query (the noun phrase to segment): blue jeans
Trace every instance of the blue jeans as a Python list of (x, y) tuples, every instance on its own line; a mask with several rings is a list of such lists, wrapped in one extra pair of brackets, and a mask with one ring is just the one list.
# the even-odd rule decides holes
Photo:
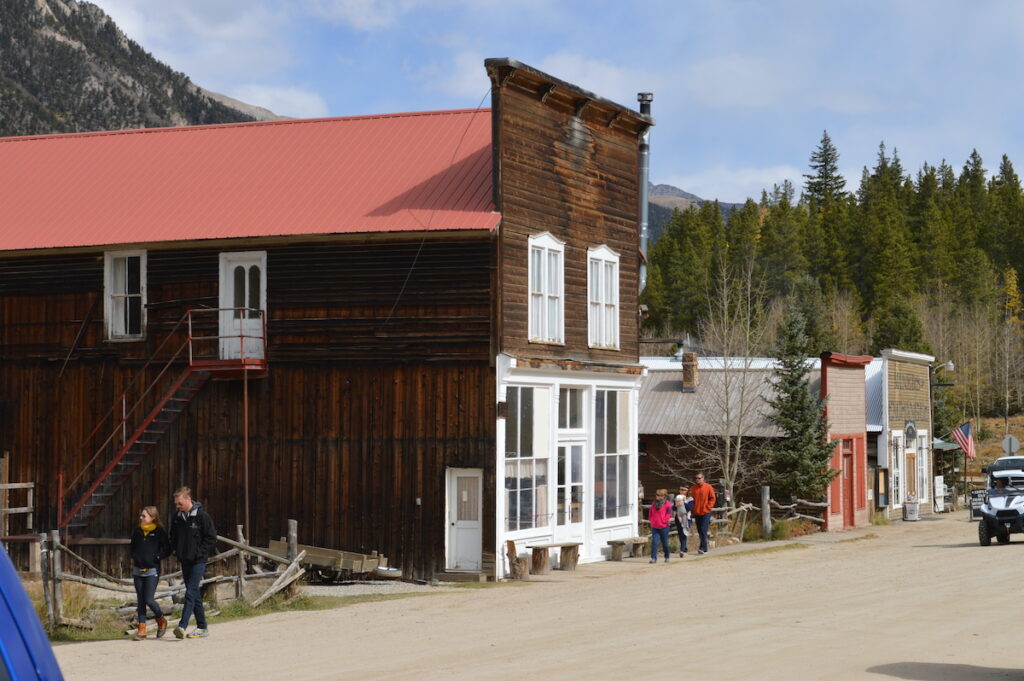
[(207, 624), (200, 591), (200, 584), (205, 571), (205, 562), (190, 562), (182, 561), (182, 573), (186, 588), (185, 597), (181, 618), (179, 626), (183, 629), (187, 627), (194, 612), (197, 627), (203, 629), (207, 628)]
[(662, 544), (666, 561), (670, 557), (669, 542), (669, 527), (664, 528), (651, 528), (651, 536), (652, 540), (651, 555), (653, 561), (656, 561), (657, 557), (659, 540)]
[(712, 515), (709, 513), (702, 515), (694, 515), (693, 518), (696, 523), (700, 540), (699, 550), (702, 552), (708, 552), (708, 533), (711, 522)]
[(133, 579), (137, 597), (137, 616), (139, 624), (147, 622), (147, 604), (156, 618), (162, 618), (163, 614), (161, 609), (154, 597), (159, 579), (155, 571), (152, 575), (143, 577), (134, 575)]

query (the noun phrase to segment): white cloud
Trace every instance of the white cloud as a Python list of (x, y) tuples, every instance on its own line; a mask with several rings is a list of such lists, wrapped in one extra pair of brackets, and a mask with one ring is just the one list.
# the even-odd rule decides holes
[(167, 3), (143, 3), (136, 0), (94, 0), (130, 38), (137, 42), (158, 59), (183, 72), (203, 87), (224, 90), (229, 81), (260, 77), (280, 71), (291, 63), (292, 57), (287, 41), (286, 25), (289, 19), (287, 7), (267, 0), (253, 0), (243, 3), (232, 0), (177, 0)]
[(268, 109), (279, 115), (297, 118), (313, 118), (324, 117), (328, 115), (328, 107), (322, 96), (315, 92), (293, 87), (281, 87), (266, 85), (250, 84), (231, 89), (229, 96), (247, 103), (260, 106)]
[(794, 166), (784, 165), (734, 168), (723, 165), (718, 165), (694, 173), (672, 176), (665, 180), (659, 180), (709, 200), (717, 199), (729, 203), (739, 203), (751, 198), (759, 200), (762, 190), (770, 190), (774, 184), (780, 184), (787, 179), (791, 181), (799, 192), (802, 182), (802, 171)]
[(344, 23), (358, 30), (369, 31), (393, 26), (399, 17), (417, 4), (414, 0), (307, 0), (303, 3), (307, 12), (336, 23)]
[[(442, 77), (434, 68), (429, 71), (431, 79), (437, 79), (437, 86), (442, 92), (475, 101), (480, 99), (488, 92), (490, 85), (488, 77), (483, 65), (484, 57), (478, 52), (468, 50), (457, 53), (453, 58), (451, 67)], [(420, 74), (427, 77), (427, 71)]]

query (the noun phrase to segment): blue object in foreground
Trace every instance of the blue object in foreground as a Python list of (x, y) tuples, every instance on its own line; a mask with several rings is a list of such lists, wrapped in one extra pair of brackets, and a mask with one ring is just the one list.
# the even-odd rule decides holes
[(43, 629), (35, 610), (5, 549), (0, 545), (0, 681), (63, 681), (63, 677), (52, 651), (50, 643)]

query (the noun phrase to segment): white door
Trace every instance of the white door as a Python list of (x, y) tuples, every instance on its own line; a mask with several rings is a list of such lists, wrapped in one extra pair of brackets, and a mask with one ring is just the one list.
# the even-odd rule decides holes
[(449, 468), (447, 479), (447, 502), (448, 534), (446, 570), (476, 572), (482, 569), (482, 469), (463, 469)]
[(557, 478), (555, 516), (555, 531), (554, 536), (556, 541), (580, 541), (584, 535), (584, 474), (583, 470), (585, 446), (585, 441), (560, 441), (557, 448), (556, 471)]
[(263, 332), (266, 309), (266, 251), (254, 252), (228, 252), (220, 254), (220, 295), (219, 306), (221, 310), (219, 317), (220, 354), (221, 359), (264, 358)]

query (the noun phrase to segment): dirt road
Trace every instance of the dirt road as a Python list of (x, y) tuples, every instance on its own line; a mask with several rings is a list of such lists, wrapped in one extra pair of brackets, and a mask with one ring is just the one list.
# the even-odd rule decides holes
[(451, 591), (415, 598), (366, 604), (330, 611), (279, 614), (213, 626), (206, 640), (120, 641), (59, 646), (57, 655), (68, 681), (315, 679), (460, 680), (541, 679), (602, 680), (663, 678), (725, 681), (733, 679), (769, 680), (918, 679), (930, 681), (1024, 679), (1019, 628), (1016, 623), (1024, 580), (1024, 542), (1017, 535), (1009, 546), (978, 547), (975, 526), (962, 514), (812, 539), (800, 549), (715, 555), (650, 565), (646, 562), (600, 563), (526, 585)]

